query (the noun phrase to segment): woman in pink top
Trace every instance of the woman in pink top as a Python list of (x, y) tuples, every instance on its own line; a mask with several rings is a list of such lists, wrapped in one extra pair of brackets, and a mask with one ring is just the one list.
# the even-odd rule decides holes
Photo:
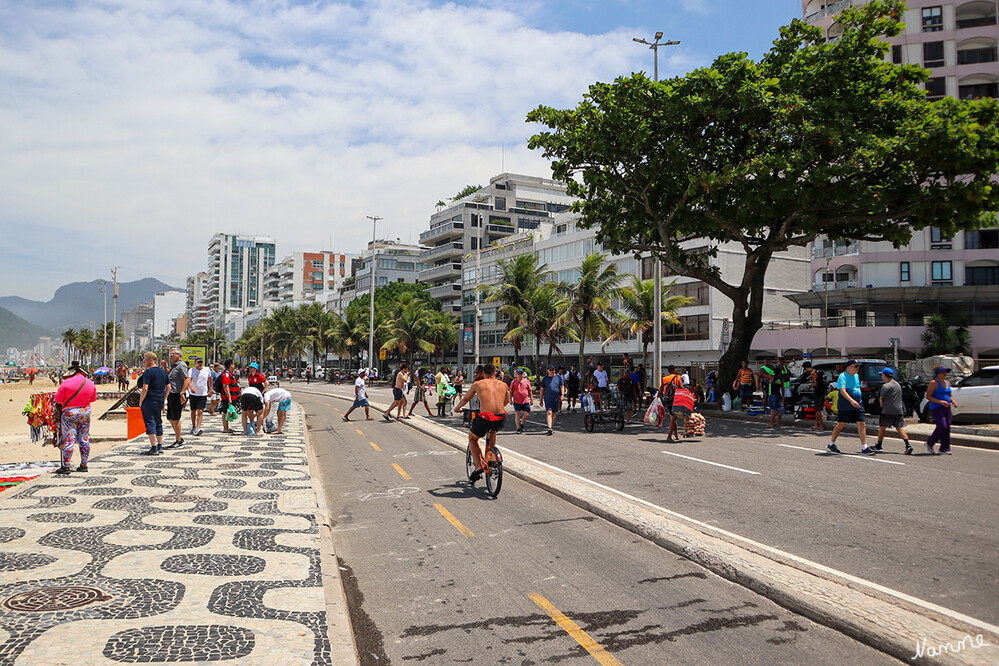
[(91, 405), (96, 399), (96, 388), (93, 382), (89, 379), (85, 370), (81, 368), (78, 361), (74, 361), (64, 374), (62, 383), (56, 392), (54, 401), (62, 406), (61, 430), (62, 434), (62, 466), (54, 473), (65, 475), (71, 472), (70, 466), (73, 450), (79, 442), (81, 463), (77, 471), (88, 472), (87, 464), (90, 450), (89, 434), (91, 418)]
[(517, 434), (522, 433), (524, 423), (527, 419), (533, 399), (532, 387), (529, 380), (525, 376), (524, 369), (518, 368), (516, 372), (516, 377), (511, 383), (510, 387), (514, 409), (516, 429)]

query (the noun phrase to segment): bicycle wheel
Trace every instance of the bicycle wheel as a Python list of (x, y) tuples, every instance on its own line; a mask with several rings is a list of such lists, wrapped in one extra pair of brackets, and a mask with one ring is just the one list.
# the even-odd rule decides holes
[(474, 459), (471, 450), (471, 444), (470, 442), (466, 449), (466, 476), (470, 481), (470, 478), (475, 469)]
[(595, 421), (593, 414), (586, 414), (584, 417), (584, 426), (587, 431), (590, 432), (594, 431)]
[(485, 458), (487, 465), (488, 473), (485, 478), (487, 492), (494, 498), (498, 496), (502, 485), (502, 457), (499, 451), (495, 447), (491, 447), (486, 450)]
[(616, 418), (616, 429), (621, 432), (625, 426), (625, 419), (623, 415), (619, 414)]

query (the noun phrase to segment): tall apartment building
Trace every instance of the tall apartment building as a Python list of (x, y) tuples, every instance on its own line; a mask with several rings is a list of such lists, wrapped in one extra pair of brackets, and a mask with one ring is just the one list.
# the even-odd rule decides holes
[[(817, 241), (811, 245), (811, 290), (790, 297), (803, 314), (790, 322), (773, 321), (757, 335), (756, 343), (768, 349), (791, 354), (871, 355), (887, 357), (897, 349), (900, 359), (913, 359), (922, 349), (921, 337), (927, 317), (938, 312), (953, 319), (960, 313), (969, 316), (973, 356), (999, 359), (999, 228), (957, 233), (954, 238), (946, 238), (937, 228), (916, 232), (910, 245), (896, 250), (890, 243)], [(989, 1), (942, 2), (938, 0), (908, 0), (904, 32), (891, 40), (890, 58), (895, 62), (919, 64), (932, 71), (926, 86), (931, 99), (947, 95), (964, 98), (999, 97), (997, 2)], [(861, 0), (848, 0), (832, 3), (811, 0), (802, 3), (805, 21), (823, 28), (830, 40), (840, 35), (835, 16), (846, 6), (866, 4)]]
[[(465, 256), (463, 266), (463, 304), (462, 365), (474, 363), (475, 303), (481, 293), (477, 286), (497, 284), (499, 276), (499, 261), (532, 251), (554, 279), (571, 284), (578, 282), (580, 261), (589, 253), (605, 251), (596, 240), (596, 229), (577, 228), (575, 214), (561, 213), (532, 231), (509, 237), (503, 243)], [(663, 284), (676, 283), (669, 294), (691, 297), (692, 302), (678, 311), (679, 324), (663, 327), (663, 364), (673, 363), (705, 368), (716, 364), (724, 346), (728, 320), (732, 313), (732, 303), (723, 294), (692, 278), (664, 275)], [(807, 283), (809, 262), (804, 248), (796, 248), (774, 256), (768, 269), (764, 300), (764, 315), (769, 318), (793, 317), (797, 308), (785, 297), (798, 291)], [(498, 356), (504, 365), (513, 361), (513, 346), (503, 340), (508, 319), (499, 310), (499, 303), (480, 302), (479, 358), (490, 360)], [(643, 350), (641, 336), (627, 336), (604, 346), (600, 340), (587, 341), (584, 353), (615, 367), (625, 351), (638, 363)], [(654, 277), (654, 261), (649, 258), (639, 261), (629, 255), (608, 255), (606, 259), (625, 277), (621, 286), (631, 285), (631, 275), (647, 281)], [(720, 245), (716, 262), (723, 279), (736, 283), (742, 274), (745, 256), (740, 246), (734, 243)], [(566, 340), (559, 348), (566, 362), (572, 363), (578, 353), (578, 342)], [(521, 356), (534, 355), (534, 343), (523, 344)], [(648, 360), (651, 368), (653, 348), (650, 343)], [(694, 247), (706, 241), (691, 241), (688, 246)], [(542, 355), (547, 353), (546, 345), (542, 345)]]
[(297, 252), (285, 258), (270, 269), (265, 280), (265, 300), (271, 307), (294, 306), (313, 301), (327, 302), (329, 293), (338, 291), (352, 274), (354, 261), (360, 257), (356, 254), (324, 250), (319, 252)]
[(371, 273), (372, 250), (374, 248), (375, 269), (374, 274), (376, 288), (394, 282), (417, 283), (419, 274), (427, 267), (421, 261), (421, 255), (426, 248), (416, 245), (403, 244), (397, 241), (380, 239), (373, 243), (369, 241), (366, 251), (359, 256), (353, 255), (349, 272), (336, 291), (329, 293), (326, 304), (327, 309), (341, 313), (352, 300), (369, 293), (371, 286)]
[(140, 303), (135, 309), (123, 311), (121, 315), (122, 332), (124, 337), (126, 349), (132, 350), (142, 346), (152, 333), (152, 324), (154, 307), (152, 302)]
[(208, 251), (208, 281), (207, 298), (209, 306), (209, 324), (219, 329), (223, 327), (227, 315), (262, 307), (264, 299), (264, 285), (266, 274), (275, 264), (275, 240), (269, 237), (216, 233), (210, 241)]
[(192, 276), (188, 276), (186, 286), (186, 301), (187, 331), (188, 335), (207, 331), (209, 306), (207, 299), (207, 293), (209, 278), (209, 274), (205, 272), (200, 272)]
[(556, 213), (567, 210), (572, 202), (562, 182), (532, 176), (504, 173), (490, 179), (489, 185), (433, 214), (430, 219), (430, 229), (420, 234), (420, 243), (428, 247), (419, 258), (427, 266), (419, 275), (419, 281), (428, 285), (430, 295), (441, 301), (444, 310), (458, 316), (462, 310), (462, 259), (467, 253), (479, 250), (520, 231), (535, 229), (543, 222), (550, 222)]
[(186, 311), (186, 292), (171, 290), (155, 294), (153, 304), (153, 316), (152, 337), (157, 338), (166, 338), (172, 336), (175, 329), (174, 320)]

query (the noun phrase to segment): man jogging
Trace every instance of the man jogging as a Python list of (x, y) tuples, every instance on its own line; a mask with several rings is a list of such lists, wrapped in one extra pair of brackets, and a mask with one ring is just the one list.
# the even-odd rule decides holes
[(886, 367), (880, 372), (884, 383), (881, 389), (880, 397), (881, 411), (879, 419), (879, 427), (878, 440), (873, 449), (878, 452), (882, 452), (882, 444), (888, 428), (895, 428), (903, 440), (905, 447), (904, 455), (911, 455), (913, 451), (907, 434), (904, 428), (905, 424), (904, 414), (905, 410), (901, 387), (894, 377), (894, 369)]
[(484, 466), (479, 440), (488, 435), (490, 444), (495, 444), (496, 432), (504, 427), (506, 416), (506, 406), (510, 401), (510, 392), (506, 384), (495, 377), (495, 367), (492, 363), (484, 365), (482, 379), (473, 382), (468, 391), (456, 406), (454, 412), (461, 412), (464, 405), (474, 397), (478, 398), (480, 411), (472, 422), (469, 434), (469, 444), (474, 461), (475, 469), (469, 478), (472, 485), (481, 478)]
[(396, 374), (393, 389), (393, 401), (384, 414), (384, 418), (388, 421), (391, 421), (391, 413), (394, 408), (398, 407), (397, 416), (400, 419), (409, 417), (404, 415), (407, 402), (405, 395), (405, 388), (409, 378), (408, 367), (408, 363), (403, 360)]
[(858, 373), (860, 366), (859, 361), (851, 360), (844, 371), (839, 376), (837, 383), (839, 394), (837, 423), (831, 434), (831, 439), (826, 449), (831, 453), (838, 454), (842, 453), (836, 445), (837, 438), (848, 423), (856, 423), (862, 446), (861, 455), (875, 455), (875, 450), (867, 446), (866, 439), (866, 419), (861, 401), (862, 397)]
[(356, 408), (363, 407), (365, 411), (366, 420), (373, 420), (370, 416), (370, 412), (369, 403), (366, 396), (366, 385), (365, 380), (367, 376), (367, 369), (361, 369), (354, 383), (355, 396), (355, 400), (352, 406), (342, 417), (345, 422), (349, 420), (349, 416)]

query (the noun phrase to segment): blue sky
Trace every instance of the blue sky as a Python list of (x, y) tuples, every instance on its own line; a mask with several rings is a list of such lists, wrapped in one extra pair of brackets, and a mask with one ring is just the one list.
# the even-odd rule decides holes
[[(661, 31), (681, 44), (661, 51), (660, 75), (679, 75), (731, 50), (761, 56), (781, 26), (801, 13), (797, 0), (738, 1), (734, 0), (502, 0), (446, 3), (423, 0), (295, 2), (287, 0), (90, 0), (86, 2), (9, 1), (0, 4), (0, 257), (0, 293), (46, 300), (64, 282), (108, 277), (110, 266), (121, 265), (121, 280), (152, 276), (179, 286), (189, 274), (205, 269), (208, 239), (217, 231), (267, 234), (278, 238), (278, 257), (300, 249), (362, 250), (370, 232), (364, 216), (381, 215), (385, 237), (416, 240), (439, 200), (503, 171), (550, 176), (545, 160), (525, 148), (532, 129), (523, 119), (538, 104), (573, 106), (590, 83), (641, 70), (651, 72), (651, 52), (630, 40)], [(53, 245), (73, 260), (46, 260)]]

